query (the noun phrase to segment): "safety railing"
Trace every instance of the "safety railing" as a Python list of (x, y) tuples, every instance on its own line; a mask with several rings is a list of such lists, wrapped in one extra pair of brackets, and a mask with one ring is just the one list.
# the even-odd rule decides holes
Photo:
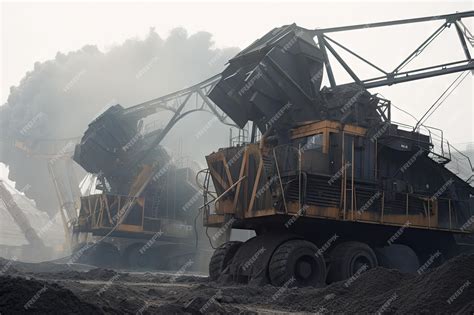
[(468, 211), (461, 211), (469, 207), (469, 200), (456, 200), (445, 198), (408, 193), (395, 193), (389, 196), (387, 192), (374, 190), (363, 198), (359, 195), (357, 185), (354, 194), (354, 198), (357, 202), (355, 207), (346, 209), (346, 219), (356, 221), (370, 221), (383, 224), (408, 225), (415, 227), (431, 229), (438, 229), (468, 232), (473, 230), (474, 226), (467, 224), (472, 219), (467, 215)]

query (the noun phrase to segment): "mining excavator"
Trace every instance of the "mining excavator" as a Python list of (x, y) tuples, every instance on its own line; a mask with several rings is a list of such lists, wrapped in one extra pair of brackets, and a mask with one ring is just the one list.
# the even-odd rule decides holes
[[(378, 265), (413, 271), (429, 256), (439, 252), (446, 258), (469, 247), (472, 237), (468, 224), (473, 211), (470, 184), (450, 169), (454, 148), (430, 128), (421, 123), (414, 128), (391, 121), (391, 102), (376, 94), (370, 94), (367, 89), (474, 69), (469, 49), (473, 42), (472, 35), (461, 20), (473, 16), (473, 12), (463, 12), (450, 15), (312, 30), (290, 25), (274, 29), (233, 58), (224, 72), (193, 86), (132, 107), (112, 106), (91, 123), (75, 150), (74, 160), (95, 177), (94, 184), (102, 193), (82, 196), (79, 214), (73, 225), (73, 242), (77, 245), (71, 259), (98, 265), (165, 268), (182, 266), (183, 262), (196, 254), (195, 237), (197, 208), (188, 209), (187, 202), (200, 194), (190, 182), (194, 175), (193, 170), (178, 167), (160, 144), (164, 137), (181, 118), (195, 111), (206, 110), (214, 114), (221, 122), (242, 128), (252, 123), (249, 140), (237, 142), (206, 157), (208, 165), (203, 183), (198, 183), (203, 190), (203, 226), (219, 229), (210, 240), (228, 239), (231, 229), (254, 230), (257, 236), (244, 243), (229, 241), (217, 247), (208, 268), (212, 279), (229, 278), (242, 282), (249, 282), (316, 286), (347, 278)], [(422, 22), (443, 21), (442, 25), (395, 69), (388, 73), (330, 37), (329, 33)], [(465, 56), (464, 60), (407, 71), (401, 70), (446, 29), (456, 29)], [(381, 76), (361, 80), (337, 52), (336, 46), (381, 72)], [(172, 117), (164, 128), (149, 131), (143, 120), (159, 111), (172, 111)], [(346, 70), (354, 82), (337, 85), (328, 54)], [(192, 109), (183, 110), (193, 99), (197, 100)], [(321, 88), (324, 75), (331, 85)], [(439, 141), (441, 151), (435, 150), (434, 141)]]
[[(212, 104), (207, 104), (202, 98), (219, 78), (213, 77), (195, 86), (125, 109), (119, 104), (110, 107), (90, 123), (79, 144), (75, 147), (73, 159), (86, 171), (93, 176), (89, 184), (95, 186), (91, 191), (99, 192), (81, 196), (79, 213), (72, 227), (73, 252), (70, 260), (92, 264), (96, 266), (155, 269), (167, 270), (181, 268), (188, 262), (198, 260), (197, 236), (202, 228), (202, 224), (197, 224), (198, 208), (203, 195), (195, 185), (195, 173), (193, 169), (182, 165), (177, 157), (170, 156), (160, 143), (177, 122), (187, 115), (197, 111), (210, 111), (225, 123), (225, 115)], [(161, 128), (157, 128), (156, 120), (144, 125), (145, 118), (164, 111), (171, 112), (171, 119)]]
[[(463, 178), (450, 167), (455, 149), (433, 128), (420, 124), (414, 127), (391, 121), (392, 103), (380, 95), (369, 93), (369, 89), (458, 72), (467, 76), (474, 68), (471, 52), (474, 39), (462, 20), (474, 17), (473, 11), (438, 16), (311, 30), (293, 24), (273, 29), (234, 57), (207, 96), (241, 128), (251, 122), (252, 128), (248, 141), (221, 149), (206, 156), (208, 166), (204, 182), (204, 226), (223, 230), (238, 229), (255, 231), (256, 236), (244, 242), (228, 241), (216, 248), (209, 265), (210, 279), (262, 285), (269, 284), (277, 286), (322, 286), (332, 282), (355, 278), (366, 270), (379, 266), (419, 273), (459, 253), (473, 250), (474, 192), (472, 178)], [(392, 71), (386, 71), (332, 38), (333, 33), (401, 25), (418, 25), (429, 22), (442, 25)], [(449, 28), (454, 29), (465, 59), (412, 70), (402, 70), (410, 61), (419, 55), (442, 32)], [(342, 50), (380, 72), (380, 76), (366, 79), (357, 74), (340, 54)], [(338, 85), (332, 67), (338, 63), (351, 78), (351, 82)], [(330, 85), (322, 87), (323, 77)], [(471, 174), (473, 165), (467, 160)]]

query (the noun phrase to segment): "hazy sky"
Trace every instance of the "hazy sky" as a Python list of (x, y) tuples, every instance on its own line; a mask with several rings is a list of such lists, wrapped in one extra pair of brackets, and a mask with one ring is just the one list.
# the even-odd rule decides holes
[[(373, 2), (369, 1), (347, 2), (288, 2), (264, 3), (246, 2), (239, 3), (227, 2), (197, 2), (189, 3), (173, 1), (168, 3), (116, 3), (112, 2), (100, 3), (95, 2), (73, 3), (1, 3), (1, 86), (0, 105), (7, 101), (10, 86), (17, 85), (26, 72), (32, 69), (34, 62), (53, 59), (58, 51), (65, 53), (76, 50), (87, 44), (97, 45), (102, 51), (133, 37), (143, 38), (152, 26), (164, 38), (172, 28), (182, 26), (190, 33), (203, 30), (212, 33), (217, 48), (235, 46), (243, 48), (274, 27), (295, 22), (300, 26), (311, 28), (335, 26), (450, 13), (473, 10), (473, 1)], [(393, 67), (439, 25), (440, 21), (415, 25), (358, 31), (332, 36), (388, 70)], [(473, 142), (473, 83), (471, 74), (459, 87), (428, 123), (442, 128), (453, 143)], [(456, 75), (442, 77), (373, 90), (380, 93), (419, 118), (439, 95), (451, 82)], [(437, 39), (436, 45), (420, 57), (420, 65), (430, 65), (436, 62), (452, 61), (463, 57), (454, 29)], [(354, 62), (354, 67), (362, 73), (372, 74), (367, 69)], [(414, 123), (413, 119), (403, 115), (394, 117), (408, 123)], [(473, 31), (473, 18), (468, 24)]]

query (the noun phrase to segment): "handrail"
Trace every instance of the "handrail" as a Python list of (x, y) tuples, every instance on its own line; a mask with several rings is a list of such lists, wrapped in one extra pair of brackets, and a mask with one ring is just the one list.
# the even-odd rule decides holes
[[(435, 198), (429, 196), (409, 193), (395, 193), (406, 197), (405, 198), (405, 217), (407, 222), (410, 222), (410, 215), (414, 215), (414, 213), (409, 214), (409, 203), (410, 197), (418, 198), (428, 203), (424, 213), (428, 222), (426, 223), (418, 224), (414, 225), (430, 229), (447, 229), (451, 231), (463, 231), (460, 226), (454, 227), (452, 226), (453, 220), (453, 216), (452, 205), (454, 199), (450, 198), (443, 198), (439, 197)], [(442, 226), (438, 220), (435, 224), (431, 221), (431, 217), (437, 213), (431, 212), (437, 202), (436, 210), (438, 214), (442, 211), (444, 214), (445, 210), (448, 214), (447, 228)], [(387, 223), (394, 223), (392, 222), (387, 222), (387, 215), (385, 207), (386, 201), (382, 194), (380, 207), (377, 212), (380, 214), (380, 220), (375, 220), (371, 219), (370, 222), (378, 222), (382, 224)], [(443, 201), (448, 203), (448, 208), (440, 209), (438, 201)], [(356, 221), (368, 221), (360, 217), (351, 220)], [(375, 200), (364, 210), (366, 211), (374, 204)], [(468, 199), (464, 200), (457, 200), (457, 202), (467, 202)], [(380, 192), (376, 189), (366, 189), (367, 190)], [(357, 199), (357, 191), (356, 189), (354, 198)], [(354, 211), (358, 211), (362, 208), (357, 209), (357, 206)]]
[(276, 157), (275, 148), (272, 149), (275, 162), (275, 164), (279, 180), (281, 192), (283, 200), (283, 201), (285, 208), (285, 213), (288, 213), (288, 210), (286, 201), (285, 194), (282, 181), (280, 172), (278, 162)]
[(208, 206), (210, 203), (214, 202), (214, 205), (216, 205), (217, 201), (218, 201), (231, 190), (239, 183), (244, 179), (248, 177), (245, 175), (240, 178), (225, 191), (220, 195), (216, 198), (204, 204), (203, 206), (199, 207), (199, 209), (201, 209)]

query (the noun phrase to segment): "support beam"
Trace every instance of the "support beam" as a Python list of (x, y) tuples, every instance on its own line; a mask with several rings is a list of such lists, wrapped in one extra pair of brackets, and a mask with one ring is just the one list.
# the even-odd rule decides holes
[(366, 59), (362, 57), (356, 53), (328, 36), (324, 36), (324, 37), (326, 40), (331, 42), (353, 55), (362, 61), (371, 66), (377, 70), (385, 74), (389, 74), (387, 72), (382, 69)]
[[(460, 72), (467, 70), (474, 70), (474, 63), (470, 61), (470, 63), (463, 65), (451, 67), (450, 68), (444, 67), (438, 70), (434, 70), (420, 73), (416, 73), (418, 70), (409, 71), (400, 76), (389, 77), (382, 79), (369, 82), (363, 80), (362, 82), (365, 88), (371, 88), (389, 85), (417, 80), (432, 77), (453, 73)], [(411, 74), (415, 73), (417, 74)]]
[(324, 61), (328, 78), (330, 82), (331, 87), (335, 87), (336, 85), (335, 79), (333, 73), (325, 46), (326, 44), (324, 37), (322, 35), (318, 35), (318, 41), (319, 47), (321, 50), (323, 54)]
[(474, 17), (474, 11), (465, 11), (467, 12), (462, 12), (451, 14), (435, 16), (407, 19), (389, 21), (373, 23), (353, 25), (349, 26), (335, 27), (331, 28), (317, 29), (313, 30), (314, 36), (318, 36), (322, 34), (354, 30), (390, 26), (416, 23), (440, 20), (444, 20), (449, 22), (453, 22), (465, 18), (470, 17)]
[(419, 55), (438, 35), (442, 33), (447, 26), (446, 22), (442, 25), (433, 33), (419, 46), (407, 57), (406, 57), (404, 61), (397, 66), (391, 73), (396, 73), (400, 70), (407, 64), (415, 57)]
[(468, 48), (467, 45), (464, 33), (463, 32), (458, 23), (454, 23), (463, 49), (466, 59), (470, 60), (472, 59)]
[(343, 67), (354, 80), (356, 83), (361, 84), (361, 81), (353, 71), (347, 64), (333, 48), (329, 43), (330, 42), (325, 42), (325, 44), (328, 49), (333, 55), (337, 60)]

